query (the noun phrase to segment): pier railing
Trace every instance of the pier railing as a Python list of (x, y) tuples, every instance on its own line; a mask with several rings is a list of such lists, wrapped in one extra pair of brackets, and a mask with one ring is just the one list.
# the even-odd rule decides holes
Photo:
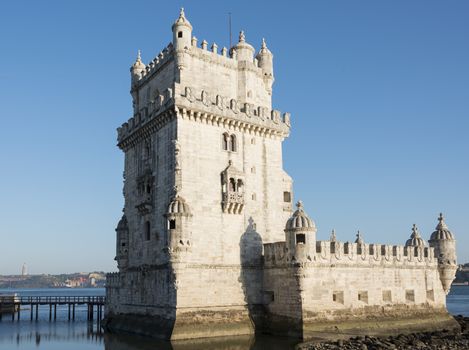
[(0, 304), (17, 304), (21, 305), (26, 304), (39, 304), (43, 305), (48, 304), (83, 304), (104, 305), (105, 301), (105, 296), (0, 296)]
[(17, 320), (20, 320), (21, 310), (23, 306), (30, 306), (30, 321), (34, 319), (38, 320), (39, 306), (48, 305), (49, 307), (49, 320), (57, 320), (57, 305), (63, 305), (68, 306), (68, 320), (75, 320), (75, 307), (78, 305), (87, 305), (87, 319), (91, 322), (94, 318), (94, 313), (98, 322), (102, 320), (105, 302), (105, 296), (28, 296), (21, 296), (14, 294), (11, 295), (0, 295), (0, 321), (2, 318), (2, 314), (11, 314), (14, 321), (16, 313), (17, 316)]

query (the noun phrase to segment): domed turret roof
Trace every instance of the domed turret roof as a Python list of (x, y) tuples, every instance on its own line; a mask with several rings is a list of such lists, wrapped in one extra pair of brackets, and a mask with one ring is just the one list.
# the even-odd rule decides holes
[(431, 235), (430, 241), (431, 240), (454, 240), (454, 236), (453, 235), (447, 226), (444, 220), (443, 214), (441, 212), (440, 215), (438, 219), (439, 221), (438, 225), (437, 225), (435, 230)]
[(304, 210), (302, 201), (298, 201), (297, 206), (297, 210), (293, 214), (287, 221), (285, 229), (288, 230), (302, 230), (309, 231), (316, 230), (316, 227), (314, 221), (310, 219), (308, 215), (306, 214)]
[(410, 239), (407, 240), (405, 246), (410, 246), (423, 247), (426, 245), (424, 239), (421, 238), (420, 234), (416, 225), (414, 224), (412, 229), (412, 233)]
[(128, 230), (128, 225), (127, 220), (125, 214), (124, 214), (121, 219), (120, 219), (118, 224), (116, 230), (121, 231)]
[(182, 214), (186, 215), (190, 214), (190, 210), (189, 206), (186, 202), (181, 196), (177, 195), (171, 200), (171, 201), (168, 206), (167, 213), (167, 214), (171, 215), (178, 214)]
[(235, 49), (239, 50), (240, 49), (248, 49), (254, 52), (254, 47), (248, 43), (246, 41), (245, 34), (243, 30), (239, 32), (239, 38), (238, 42), (235, 46)]
[(174, 23), (172, 27), (174, 31), (174, 27), (177, 26), (186, 26), (190, 28), (190, 30), (192, 30), (192, 26), (186, 17), (185, 18), (184, 8), (181, 8), (179, 16)]
[(147, 67), (145, 65), (141, 60), (141, 53), (138, 49), (137, 58), (135, 62), (132, 66), (132, 70), (143, 70)]
[(258, 57), (262, 55), (268, 55), (272, 56), (272, 54), (270, 50), (267, 47), (265, 39), (263, 37), (262, 41), (261, 48), (257, 56)]

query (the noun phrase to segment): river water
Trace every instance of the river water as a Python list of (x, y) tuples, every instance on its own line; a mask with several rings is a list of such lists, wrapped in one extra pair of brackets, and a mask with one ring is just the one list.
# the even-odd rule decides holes
[[(57, 307), (57, 321), (48, 322), (49, 308), (45, 306), (39, 309), (39, 322), (29, 320), (29, 308), (21, 311), (21, 321), (13, 321), (6, 314), (0, 322), (0, 349), (13, 349), (60, 350), (64, 349), (71, 350), (145, 350), (149, 349), (158, 350), (257, 350), (265, 349), (278, 350), (293, 349), (297, 341), (290, 339), (268, 336), (246, 336), (173, 343), (152, 340), (135, 336), (103, 334), (96, 323), (89, 323), (86, 319), (86, 306), (76, 307), (76, 320), (72, 322), (68, 321), (68, 310), (67, 306)], [(0, 289), (0, 293), (11, 293), (16, 292), (23, 296), (36, 295), (77, 296), (104, 295), (104, 289), (34, 289), (12, 290)], [(449, 312), (455, 315), (462, 314), (469, 317), (469, 286), (453, 286), (447, 298), (447, 305)]]

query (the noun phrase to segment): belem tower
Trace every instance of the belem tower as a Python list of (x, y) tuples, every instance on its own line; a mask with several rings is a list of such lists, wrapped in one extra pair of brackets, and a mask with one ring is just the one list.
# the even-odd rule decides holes
[(366, 243), (359, 233), (354, 243), (338, 241), (334, 232), (324, 240), (318, 240), (316, 224), (308, 215), (302, 203), (292, 205), (292, 180), (282, 167), (282, 141), (290, 135), (291, 115), (272, 109), (273, 56), (264, 39), (257, 54), (241, 31), (238, 43), (229, 49), (199, 41), (192, 33), (192, 26), (182, 10), (172, 27), (173, 41), (146, 66), (139, 55), (131, 68), (131, 94), (133, 101), (133, 116), (118, 129), (118, 147), (125, 153), (124, 190), (124, 213), (117, 227), (116, 258), (119, 272), (107, 275), (105, 327), (109, 330), (129, 332), (172, 340), (268, 332), (304, 338), (321, 331), (348, 332), (361, 328), (391, 330), (451, 328), (457, 325), (446, 310), (445, 299), (457, 270), (455, 240), (442, 215), (427, 245), (416, 227), (412, 228), (410, 239), (403, 246)]

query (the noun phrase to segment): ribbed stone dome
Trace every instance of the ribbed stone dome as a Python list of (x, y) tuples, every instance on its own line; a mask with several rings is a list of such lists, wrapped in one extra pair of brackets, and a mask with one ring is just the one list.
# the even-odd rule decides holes
[(439, 221), (438, 226), (437, 224), (436, 229), (431, 235), (430, 240), (454, 240), (454, 237), (444, 221), (444, 218), (442, 213), (440, 213), (440, 215), (438, 219)]
[(310, 219), (308, 215), (305, 213), (302, 202), (300, 200), (297, 204), (297, 210), (293, 214), (287, 221), (285, 229), (288, 230), (304, 229), (305, 230), (316, 230), (316, 227), (314, 221)]
[(190, 214), (190, 209), (188, 205), (184, 199), (178, 195), (176, 195), (173, 199), (168, 206), (167, 214)]
[(185, 18), (184, 8), (181, 8), (179, 17), (176, 20), (173, 25), (173, 29), (176, 26), (181, 26), (181, 25), (189, 27), (192, 31), (192, 26), (186, 17)]
[(128, 225), (127, 220), (125, 215), (123, 215), (118, 224), (116, 230), (121, 231), (126, 230), (128, 229)]
[(426, 245), (424, 239), (421, 238), (420, 234), (416, 225), (414, 224), (412, 229), (412, 233), (410, 239), (407, 240), (405, 246), (423, 247)]

